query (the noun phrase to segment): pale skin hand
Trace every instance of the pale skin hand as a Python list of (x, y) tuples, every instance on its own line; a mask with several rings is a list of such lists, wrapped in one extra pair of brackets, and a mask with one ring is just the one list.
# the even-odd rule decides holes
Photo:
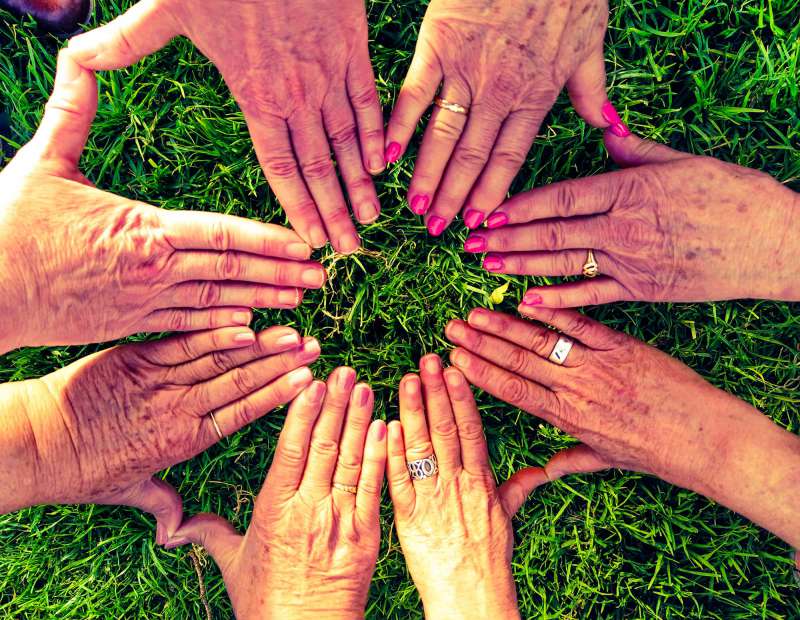
[[(524, 468), (498, 489), (493, 476), (481, 420), (469, 385), (461, 372), (453, 367), (443, 371), (439, 356), (429, 355), (420, 360), (420, 375), (407, 375), (400, 383), (400, 422), (389, 423), (387, 473), (398, 535), (407, 564), (424, 604), (426, 618), (519, 618), (511, 566), (513, 542), (511, 519), (534, 489), (550, 480), (548, 471), (541, 468)], [(430, 478), (411, 482), (406, 462), (425, 458), (435, 453), (439, 464), (439, 473)]]
[(467, 322), (453, 321), (447, 327), (447, 337), (459, 347), (451, 353), (451, 360), (472, 383), (499, 398), (545, 420), (583, 441), (583, 445), (557, 455), (548, 465), (548, 471), (593, 471), (613, 467), (652, 474), (676, 485), (696, 491), (740, 513), (797, 547), (800, 543), (800, 498), (796, 491), (800, 482), (800, 438), (782, 429), (750, 405), (710, 385), (685, 365), (636, 339), (610, 329), (574, 311), (520, 306), (520, 311), (560, 330), (576, 342), (563, 367), (548, 361), (559, 334), (541, 325), (483, 309), (473, 310)]
[(557, 3), (534, 0), (432, 0), (423, 21), (413, 61), (398, 98), (387, 131), (387, 162), (396, 161), (406, 150), (419, 121), (433, 101), (441, 84), (440, 97), (469, 108), (468, 116), (434, 107), (418, 156), (408, 196), (411, 211), (424, 216), (429, 232), (438, 237), (462, 209), (465, 224), (474, 230), (506, 197), (509, 187), (522, 166), (543, 121), (566, 83), (578, 114), (595, 127), (613, 127), (622, 134), (628, 132), (606, 97), (603, 45), (608, 18), (607, 0), (572, 0)]
[[(367, 384), (356, 384), (356, 371), (341, 367), (333, 372), (326, 383), (315, 382), (291, 404), (264, 487), (257, 499), (251, 524), (245, 536), (240, 536), (227, 521), (212, 515), (198, 515), (181, 526), (171, 546), (191, 541), (204, 546), (215, 559), (222, 573), (238, 620), (270, 618), (348, 619), (363, 618), (370, 584), (378, 555), (380, 531), (379, 518), (381, 489), (386, 459), (386, 426), (380, 419), (371, 423), (374, 397)], [(358, 488), (355, 494), (332, 487), (333, 482)]]
[(601, 276), (595, 279), (530, 289), (525, 296), (526, 305), (565, 308), (609, 303), (622, 300), (682, 302), (752, 298), (800, 301), (800, 285), (796, 276), (797, 257), (800, 253), (800, 196), (764, 173), (705, 157), (693, 156), (632, 136), (621, 138), (606, 132), (606, 145), (612, 157), (627, 169), (593, 177), (556, 183), (515, 197), (498, 209), (489, 219), (490, 230), (475, 233), (466, 241), (465, 250), (476, 253), (488, 252), (483, 266), (492, 272), (544, 276), (579, 276), (588, 257), (587, 248), (593, 248)]
[(285, 228), (217, 214), (163, 210), (95, 189), (79, 171), (78, 164), (97, 107), (97, 85), (93, 73), (78, 66), (66, 51), (61, 53), (54, 91), (38, 133), (0, 174), (0, 353), (19, 346), (64, 345), (113, 340), (141, 331), (184, 331), (250, 323), (250, 307), (295, 308), (302, 299), (303, 288), (322, 288), (327, 276), (321, 265), (307, 260), (312, 250), (297, 234)]
[(243, 111), (265, 176), (298, 234), (313, 247), (322, 247), (329, 238), (335, 250), (348, 254), (357, 250), (361, 242), (349, 214), (330, 154), (333, 149), (356, 218), (362, 225), (377, 220), (381, 208), (370, 175), (383, 172), (383, 117), (369, 57), (367, 24), (364, 0), (202, 0), (141, 0), (126, 13), (104, 27), (72, 39), (69, 47), (81, 64), (96, 71), (125, 67), (158, 50), (179, 34), (188, 37), (217, 66)]
[(3, 385), (0, 394), (0, 513), (40, 504), (100, 503), (134, 506), (154, 514), (158, 521), (157, 542), (164, 545), (182, 522), (181, 500), (171, 487), (152, 475), (198, 454), (220, 441), (209, 414), (212, 410), (223, 437), (231, 434), (282, 404), (290, 401), (314, 380), (307, 366), (319, 357), (319, 344), (311, 338), (304, 342), (297, 332), (287, 327), (273, 327), (257, 335), (245, 327), (228, 327), (167, 338), (163, 341), (119, 346), (90, 356), (41, 379)]

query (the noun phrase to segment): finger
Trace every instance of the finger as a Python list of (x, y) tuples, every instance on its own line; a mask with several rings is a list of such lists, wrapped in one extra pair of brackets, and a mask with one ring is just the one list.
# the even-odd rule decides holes
[(539, 416), (551, 423), (556, 419), (559, 409), (557, 398), (551, 391), (544, 387), (499, 367), (462, 348), (457, 348), (450, 353), (450, 360), (464, 375), (472, 384), (492, 395), (529, 413)]
[(156, 536), (156, 544), (164, 545), (179, 527), (183, 518), (182, 499), (175, 489), (168, 483), (156, 477), (152, 477), (133, 486), (103, 498), (99, 503), (110, 505), (123, 505), (137, 508), (155, 516), (157, 521)]
[(233, 282), (199, 281), (197, 282), (188, 282), (171, 286), (155, 298), (154, 302), (158, 308), (209, 308), (223, 306), (242, 306), (259, 308), (294, 309), (302, 302), (303, 294), (302, 289), (277, 287), (268, 285), (239, 283)]
[(265, 502), (270, 503), (273, 497), (292, 496), (297, 490), (301, 483), (306, 464), (312, 430), (320, 414), (326, 391), (326, 384), (320, 381), (315, 381), (293, 401), (289, 409), (284, 426), (279, 437), (272, 464), (267, 475), (266, 482), (257, 502)]
[(567, 87), (571, 101), (577, 113), (588, 123), (594, 127), (601, 128), (609, 126), (609, 121), (603, 116), (603, 107), (608, 101), (606, 89), (606, 78), (604, 52), (602, 42), (580, 65), (567, 82)]
[(555, 219), (493, 230), (473, 232), (465, 243), (465, 248), (469, 247), (471, 252), (482, 251), (498, 253), (539, 251), (544, 250), (551, 251), (569, 249), (603, 249), (612, 241), (611, 226), (608, 216), (600, 215), (591, 217)]
[[(527, 351), (531, 351), (541, 358), (547, 359), (551, 355), (560, 335), (552, 329), (502, 313), (490, 311), (482, 308), (472, 310), (468, 318), (469, 325), (479, 331), (502, 339), (515, 344)], [(587, 361), (588, 350), (576, 343), (564, 364), (565, 367), (578, 367)]]
[(634, 300), (635, 298), (626, 288), (617, 281), (609, 277), (600, 277), (592, 279), (550, 286), (532, 288), (527, 291), (518, 309), (521, 314), (526, 315), (531, 307), (542, 306), (550, 308), (575, 308), (613, 303), (619, 301)]
[(439, 464), (440, 475), (450, 480), (457, 476), (461, 470), (461, 446), (459, 440), (459, 435), (443, 374), (441, 360), (437, 355), (427, 355), (420, 360), (420, 374), (432, 445)]
[(555, 328), (592, 349), (607, 350), (620, 346), (625, 340), (627, 336), (604, 325), (574, 310), (554, 309), (543, 307), (527, 307), (525, 315)]
[[(403, 432), (405, 447), (405, 458), (408, 463), (429, 457), (435, 454), (429, 433), (424, 410), (420, 378), (416, 375), (411, 374), (405, 376), (401, 381), (399, 388), (399, 398), (400, 420), (403, 427)], [(413, 482), (419, 488), (429, 488), (436, 484), (437, 473), (429, 478)]]
[[(221, 307), (205, 310), (196, 310), (185, 308), (172, 308), (165, 310), (157, 310), (150, 313), (137, 327), (138, 331), (155, 333), (160, 332), (187, 332), (220, 328), (230, 326), (248, 325), (252, 319), (252, 313), (249, 307)], [(247, 344), (246, 337), (242, 335), (241, 346)]]
[[(405, 152), (411, 139), (414, 135), (421, 118), (433, 101), (443, 77), (441, 66), (421, 31), (409, 71), (399, 92), (386, 132), (386, 163), (392, 164), (398, 161)], [(425, 29), (425, 23), (421, 30)]]
[(217, 252), (243, 252), (255, 255), (304, 261), (310, 258), (312, 250), (295, 232), (287, 228), (229, 215), (208, 212), (163, 210), (159, 212), (166, 239), (175, 250), (211, 250)]
[(644, 140), (632, 134), (626, 137), (620, 137), (608, 130), (604, 135), (604, 141), (609, 154), (615, 162), (623, 168), (634, 167), (649, 164), (666, 163), (694, 157), (692, 155), (678, 151), (664, 145), (648, 140)]
[(612, 467), (611, 463), (586, 445), (581, 444), (562, 451), (553, 456), (544, 467), (548, 480), (552, 481), (570, 474), (583, 473), (592, 473), (605, 470)]
[[(568, 276), (581, 275), (587, 259), (587, 250), (566, 250), (558, 252), (522, 252), (501, 254), (497, 253), (491, 253), (486, 255), (483, 261), (483, 266), (488, 272), (495, 273), (540, 276)], [(604, 266), (604, 273), (611, 273), (613, 263), (608, 255), (599, 251), (594, 251), (596, 261)], [(465, 249), (470, 252), (476, 245), (465, 245)]]
[(143, 357), (152, 364), (171, 367), (176, 366), (199, 359), (209, 353), (252, 346), (256, 339), (254, 332), (246, 327), (227, 327), (218, 329), (210, 330), (167, 338), (156, 342), (150, 342), (135, 345)]
[(315, 202), (333, 248), (338, 252), (348, 254), (355, 252), (360, 246), (360, 240), (351, 220), (330, 155), (330, 146), (324, 130), (321, 116), (312, 114), (302, 114), (290, 119), (288, 124), (295, 153), (307, 186)]
[(274, 285), (284, 287), (318, 289), (323, 286), (327, 278), (326, 270), (318, 263), (311, 261), (303, 261), (268, 258), (236, 251), (215, 252), (193, 251), (179, 251), (173, 253), (167, 266), (169, 283), (178, 283), (188, 281), (235, 281)]
[(343, 367), (335, 369), (328, 378), (327, 389), (322, 411), (312, 432), (310, 448), (303, 480), (300, 487), (300, 491), (315, 501), (331, 495), (333, 475), (339, 455), (339, 445), (344, 421), (357, 373), (351, 368)]
[(491, 470), (487, 445), (480, 416), (470, 387), (462, 373), (457, 368), (449, 368), (444, 371), (444, 376), (447, 389), (452, 405), (458, 432), (461, 449), (461, 459), (465, 470), (473, 475), (480, 476), (491, 475)]
[(347, 98), (343, 92), (337, 96), (330, 96), (328, 103), (323, 111), (325, 127), (335, 154), (344, 183), (347, 189), (351, 205), (357, 220), (363, 224), (369, 224), (378, 219), (380, 211), (379, 203), (372, 178), (364, 167), (354, 115)]
[[(445, 171), (467, 122), (467, 116), (434, 106), (421, 143), (408, 193), (410, 209), (417, 215), (425, 215), (433, 203)], [(470, 104), (469, 90), (465, 84), (459, 81), (447, 80), (442, 88), (441, 97), (448, 101), (456, 102), (466, 107)], [(428, 232), (434, 236), (440, 235), (445, 228), (446, 220), (439, 217), (427, 220)]]
[(166, 46), (170, 40), (180, 34), (180, 26), (164, 3), (158, 0), (141, 0), (126, 12), (107, 24), (71, 39), (68, 48), (78, 62), (86, 68), (103, 71), (123, 68), (131, 65)]
[(387, 431), (385, 423), (381, 420), (375, 420), (370, 427), (364, 451), (364, 457), (361, 475), (358, 484), (358, 489), (356, 499), (356, 514), (363, 526), (378, 528), (379, 524), (381, 492), (387, 457)]
[(538, 467), (528, 467), (517, 472), (499, 487), (498, 493), (506, 514), (512, 517), (516, 514), (532, 492), (537, 488), (550, 481), (548, 478), (544, 468)]
[(399, 517), (409, 517), (414, 510), (415, 498), (415, 491), (406, 464), (406, 455), (402, 425), (397, 421), (391, 421), (387, 429), (388, 438), (387, 455), (387, 472), (388, 486), (395, 511)]
[(257, 156), (266, 179), (284, 210), (291, 224), (305, 243), (314, 248), (321, 248), (327, 243), (328, 238), (316, 205), (304, 181), (292, 146), (290, 132), (285, 120), (245, 111), (245, 116)]
[(359, 140), (364, 168), (374, 175), (379, 174), (385, 170), (384, 144), (383, 113), (377, 90), (367, 42), (365, 40), (361, 50), (355, 54), (348, 68), (346, 82), (349, 99), (356, 117), (359, 135)]
[(211, 555), (225, 576), (244, 540), (227, 520), (212, 514), (200, 514), (190, 518), (183, 523), (173, 538), (166, 546), (169, 549), (185, 544), (191, 543), (202, 546)]
[[(374, 401), (374, 396), (370, 387), (362, 383), (354, 388), (348, 409), (340, 444), (338, 461), (333, 477), (333, 482), (347, 486), (357, 486), (361, 472), (365, 441), (372, 417)], [(334, 493), (349, 495), (345, 492), (334, 488)]]

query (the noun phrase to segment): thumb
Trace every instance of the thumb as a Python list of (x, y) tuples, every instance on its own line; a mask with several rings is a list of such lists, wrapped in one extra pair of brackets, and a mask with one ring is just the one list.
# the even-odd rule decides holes
[(243, 539), (228, 521), (217, 515), (205, 513), (197, 515), (186, 520), (174, 534), (165, 546), (169, 549), (190, 543), (203, 546), (214, 559), (220, 569), (224, 573), (242, 544)]
[(584, 443), (562, 451), (553, 456), (545, 466), (545, 470), (549, 481), (554, 481), (567, 475), (581, 473), (590, 473), (604, 470), (614, 467), (611, 463)]
[(538, 467), (528, 467), (517, 472), (508, 479), (499, 489), (500, 500), (508, 516), (513, 517), (525, 502), (530, 494), (538, 487), (550, 481), (544, 468)]
[(162, 0), (141, 0), (125, 13), (103, 26), (70, 39), (68, 48), (78, 63), (93, 70), (109, 70), (127, 67), (166, 46), (172, 39), (180, 34), (180, 27), (173, 15), (165, 8)]
[(577, 69), (567, 82), (567, 86), (570, 99), (577, 113), (588, 123), (594, 127), (601, 128), (608, 127), (611, 121), (604, 112), (608, 99), (606, 89), (606, 78), (604, 54), (602, 43)]
[(170, 484), (156, 477), (149, 479), (104, 498), (99, 503), (111, 505), (122, 505), (137, 508), (154, 515), (157, 521), (156, 540), (157, 544), (165, 544), (169, 538), (179, 527), (183, 518), (182, 501), (181, 497)]
[(661, 144), (648, 140), (642, 139), (632, 134), (624, 137), (620, 137), (608, 129), (604, 135), (604, 141), (609, 154), (616, 164), (624, 168), (652, 164), (664, 163), (694, 157), (693, 155), (681, 152)]

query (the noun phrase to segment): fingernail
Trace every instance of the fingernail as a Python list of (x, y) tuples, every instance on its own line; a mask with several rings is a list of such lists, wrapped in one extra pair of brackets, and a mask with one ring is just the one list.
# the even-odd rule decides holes
[(336, 383), (337, 387), (345, 391), (349, 391), (355, 382), (356, 374), (351, 368), (342, 368), (337, 372)]
[(532, 291), (528, 291), (524, 296), (522, 302), (523, 305), (531, 306), (535, 306), (539, 305), (543, 302), (543, 298), (538, 294)]
[(318, 226), (314, 226), (309, 229), (309, 234), (312, 244), (313, 248), (318, 249), (324, 247), (327, 242), (327, 236), (324, 230)]
[(255, 334), (249, 331), (245, 332), (237, 333), (234, 337), (234, 342), (241, 344), (253, 344), (256, 339)]
[(449, 386), (456, 388), (462, 386), (464, 383), (464, 378), (460, 371), (454, 368), (449, 370), (445, 374), (445, 380)]
[(450, 353), (450, 358), (454, 365), (458, 366), (462, 368), (468, 368), (469, 364), (469, 356), (463, 351), (459, 349), (455, 349)]
[(491, 272), (501, 271), (504, 267), (504, 261), (502, 257), (492, 254), (488, 254), (484, 259), (483, 264), (483, 268)]
[(371, 395), (372, 391), (370, 387), (366, 384), (362, 384), (356, 387), (356, 401), (360, 407), (365, 407), (368, 405)]
[(464, 244), (464, 250), (469, 253), (481, 253), (485, 251), (487, 247), (487, 243), (486, 239), (480, 236), (476, 235), (472, 235), (467, 238)]
[(469, 323), (474, 326), (479, 328), (488, 326), (490, 322), (489, 315), (482, 309), (475, 309), (471, 314), (469, 318)]
[(188, 544), (190, 541), (186, 538), (180, 537), (167, 541), (164, 545), (165, 550), (171, 550), (176, 548)]
[(611, 125), (610, 129), (613, 134), (619, 137), (628, 137), (631, 133), (627, 126), (623, 122), (620, 116), (610, 101), (606, 101), (601, 108), (601, 113), (605, 121)]
[(301, 260), (306, 260), (311, 256), (312, 248), (304, 242), (295, 242), (287, 245), (286, 248), (286, 253), (288, 257)]
[(288, 374), (287, 378), (289, 383), (293, 387), (297, 387), (309, 384), (313, 380), (313, 376), (311, 372), (307, 367), (302, 367), (304, 368), (297, 369)]
[(339, 237), (339, 252), (343, 254), (351, 254), (357, 251), (360, 247), (360, 238), (356, 235), (350, 234), (346, 234)]
[(250, 312), (242, 311), (237, 311), (232, 314), (232, 321), (237, 325), (249, 325), (252, 319), (252, 316)]
[(385, 157), (387, 164), (392, 164), (396, 163), (399, 159), (402, 148), (400, 144), (396, 142), (391, 142), (388, 146), (386, 150)]
[(300, 299), (299, 291), (295, 289), (283, 289), (278, 294), (278, 301), (280, 305), (290, 307), (295, 307), (299, 305)]
[(370, 157), (369, 163), (370, 171), (373, 175), (378, 174), (385, 170), (386, 166), (386, 163), (383, 157), (382, 158), (379, 154), (375, 154)]
[(373, 439), (378, 442), (382, 441), (386, 435), (386, 427), (385, 423), (381, 420), (375, 420), (372, 424), (370, 431)]
[(473, 230), (479, 227), (483, 223), (484, 219), (484, 214), (478, 211), (472, 209), (468, 209), (464, 215), (464, 220), (465, 224), (468, 229)]
[(316, 339), (312, 339), (305, 342), (302, 348), (302, 352), (304, 359), (316, 358), (321, 352), (321, 348), (319, 343)]
[(301, 341), (299, 334), (295, 333), (291, 333), (280, 337), (276, 340), (276, 346), (280, 348), (298, 346)]
[(461, 321), (453, 321), (448, 324), (447, 329), (447, 335), (452, 339), (461, 339), (465, 336), (466, 332), (463, 325)]
[(426, 195), (418, 195), (413, 198), (411, 202), (410, 207), (413, 213), (420, 216), (425, 214), (429, 207), (430, 198)]
[(325, 274), (324, 270), (317, 268), (310, 268), (304, 270), (301, 276), (301, 280), (304, 285), (313, 288), (318, 288), (322, 287), (325, 281)]
[(441, 369), (441, 364), (438, 356), (432, 355), (425, 358), (423, 365), (424, 370), (429, 373), (434, 374), (438, 373)]
[(436, 216), (432, 216), (428, 222), (427, 228), (430, 235), (437, 237), (441, 235), (445, 228), (446, 224), (445, 220), (443, 218)]
[(495, 229), (504, 226), (508, 223), (509, 219), (507, 215), (503, 213), (493, 213), (487, 220), (487, 227), (490, 229)]
[(367, 203), (362, 205), (359, 212), (361, 219), (361, 224), (366, 225), (374, 223), (380, 216), (380, 210), (377, 206), (372, 203)]
[(413, 375), (405, 381), (404, 386), (405, 392), (409, 395), (415, 395), (419, 393), (420, 389), (420, 385), (418, 376)]

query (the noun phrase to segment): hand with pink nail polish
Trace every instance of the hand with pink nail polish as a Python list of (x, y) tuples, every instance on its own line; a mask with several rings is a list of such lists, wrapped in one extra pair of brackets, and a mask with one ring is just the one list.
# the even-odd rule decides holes
[(153, 474), (193, 457), (277, 407), (293, 399), (314, 380), (308, 366), (320, 356), (319, 344), (313, 339), (302, 340), (298, 333), (287, 327), (273, 327), (257, 335), (245, 327), (228, 327), (169, 338), (161, 341), (125, 345), (98, 352), (41, 379), (0, 385), (0, 514), (39, 504), (97, 503), (133, 506), (154, 514), (158, 520), (157, 543), (164, 544), (174, 534), (182, 520), (181, 500), (175, 491)]
[(375, 397), (367, 384), (356, 384), (356, 371), (341, 367), (331, 374), (327, 383), (314, 382), (291, 405), (264, 485), (256, 500), (251, 523), (245, 536), (239, 535), (227, 521), (215, 515), (197, 515), (180, 527), (169, 546), (191, 542), (204, 546), (220, 568), (238, 620), (284, 619), (299, 620), (362, 620), (380, 545), (380, 498), (386, 460), (386, 426), (382, 420), (371, 421)]
[(592, 126), (626, 131), (622, 121), (607, 99), (603, 47), (608, 17), (607, 0), (570, 0), (558, 3), (529, 0), (431, 0), (421, 26), (414, 58), (396, 103), (386, 134), (387, 160), (393, 162), (402, 157), (420, 121), (438, 94), (445, 102), (434, 107), (421, 145), (408, 194), (409, 206), (415, 215), (425, 216), (428, 233), (439, 237), (461, 211), (465, 226), (473, 231), (482, 225), (488, 215), (502, 203), (555, 99), (566, 84), (577, 112)]
[(187, 36), (218, 68), (243, 112), (265, 177), (300, 237), (315, 249), (330, 241), (336, 251), (349, 254), (360, 248), (360, 238), (352, 221), (331, 154), (333, 150), (356, 220), (363, 225), (377, 221), (381, 209), (371, 175), (385, 171), (383, 128), (384, 121), (368, 50), (368, 27), (364, 0), (140, 0), (127, 12), (107, 25), (72, 39), (69, 48), (81, 65), (93, 70), (106, 70), (127, 67), (167, 45), (174, 37)]
[(220, 214), (164, 210), (97, 190), (79, 171), (78, 164), (97, 107), (97, 84), (93, 73), (78, 66), (67, 52), (61, 52), (53, 95), (37, 133), (0, 174), (0, 353), (22, 346), (67, 345), (113, 340), (139, 332), (186, 331), (250, 323), (250, 307), (293, 308), (301, 302), (303, 289), (322, 288), (327, 276), (321, 265), (308, 260), (312, 249), (292, 230)]
[(591, 248), (601, 277), (530, 289), (522, 303), (557, 308), (603, 304), (617, 301), (686, 302), (751, 298), (800, 301), (796, 264), (800, 251), (800, 196), (764, 173), (709, 158), (690, 155), (630, 135), (623, 138), (609, 130), (604, 138), (610, 154), (626, 170), (553, 184), (512, 198), (490, 217), (488, 230), (473, 233), (464, 245), (467, 252), (487, 253), (483, 266), (490, 272), (539, 276), (581, 276)]

